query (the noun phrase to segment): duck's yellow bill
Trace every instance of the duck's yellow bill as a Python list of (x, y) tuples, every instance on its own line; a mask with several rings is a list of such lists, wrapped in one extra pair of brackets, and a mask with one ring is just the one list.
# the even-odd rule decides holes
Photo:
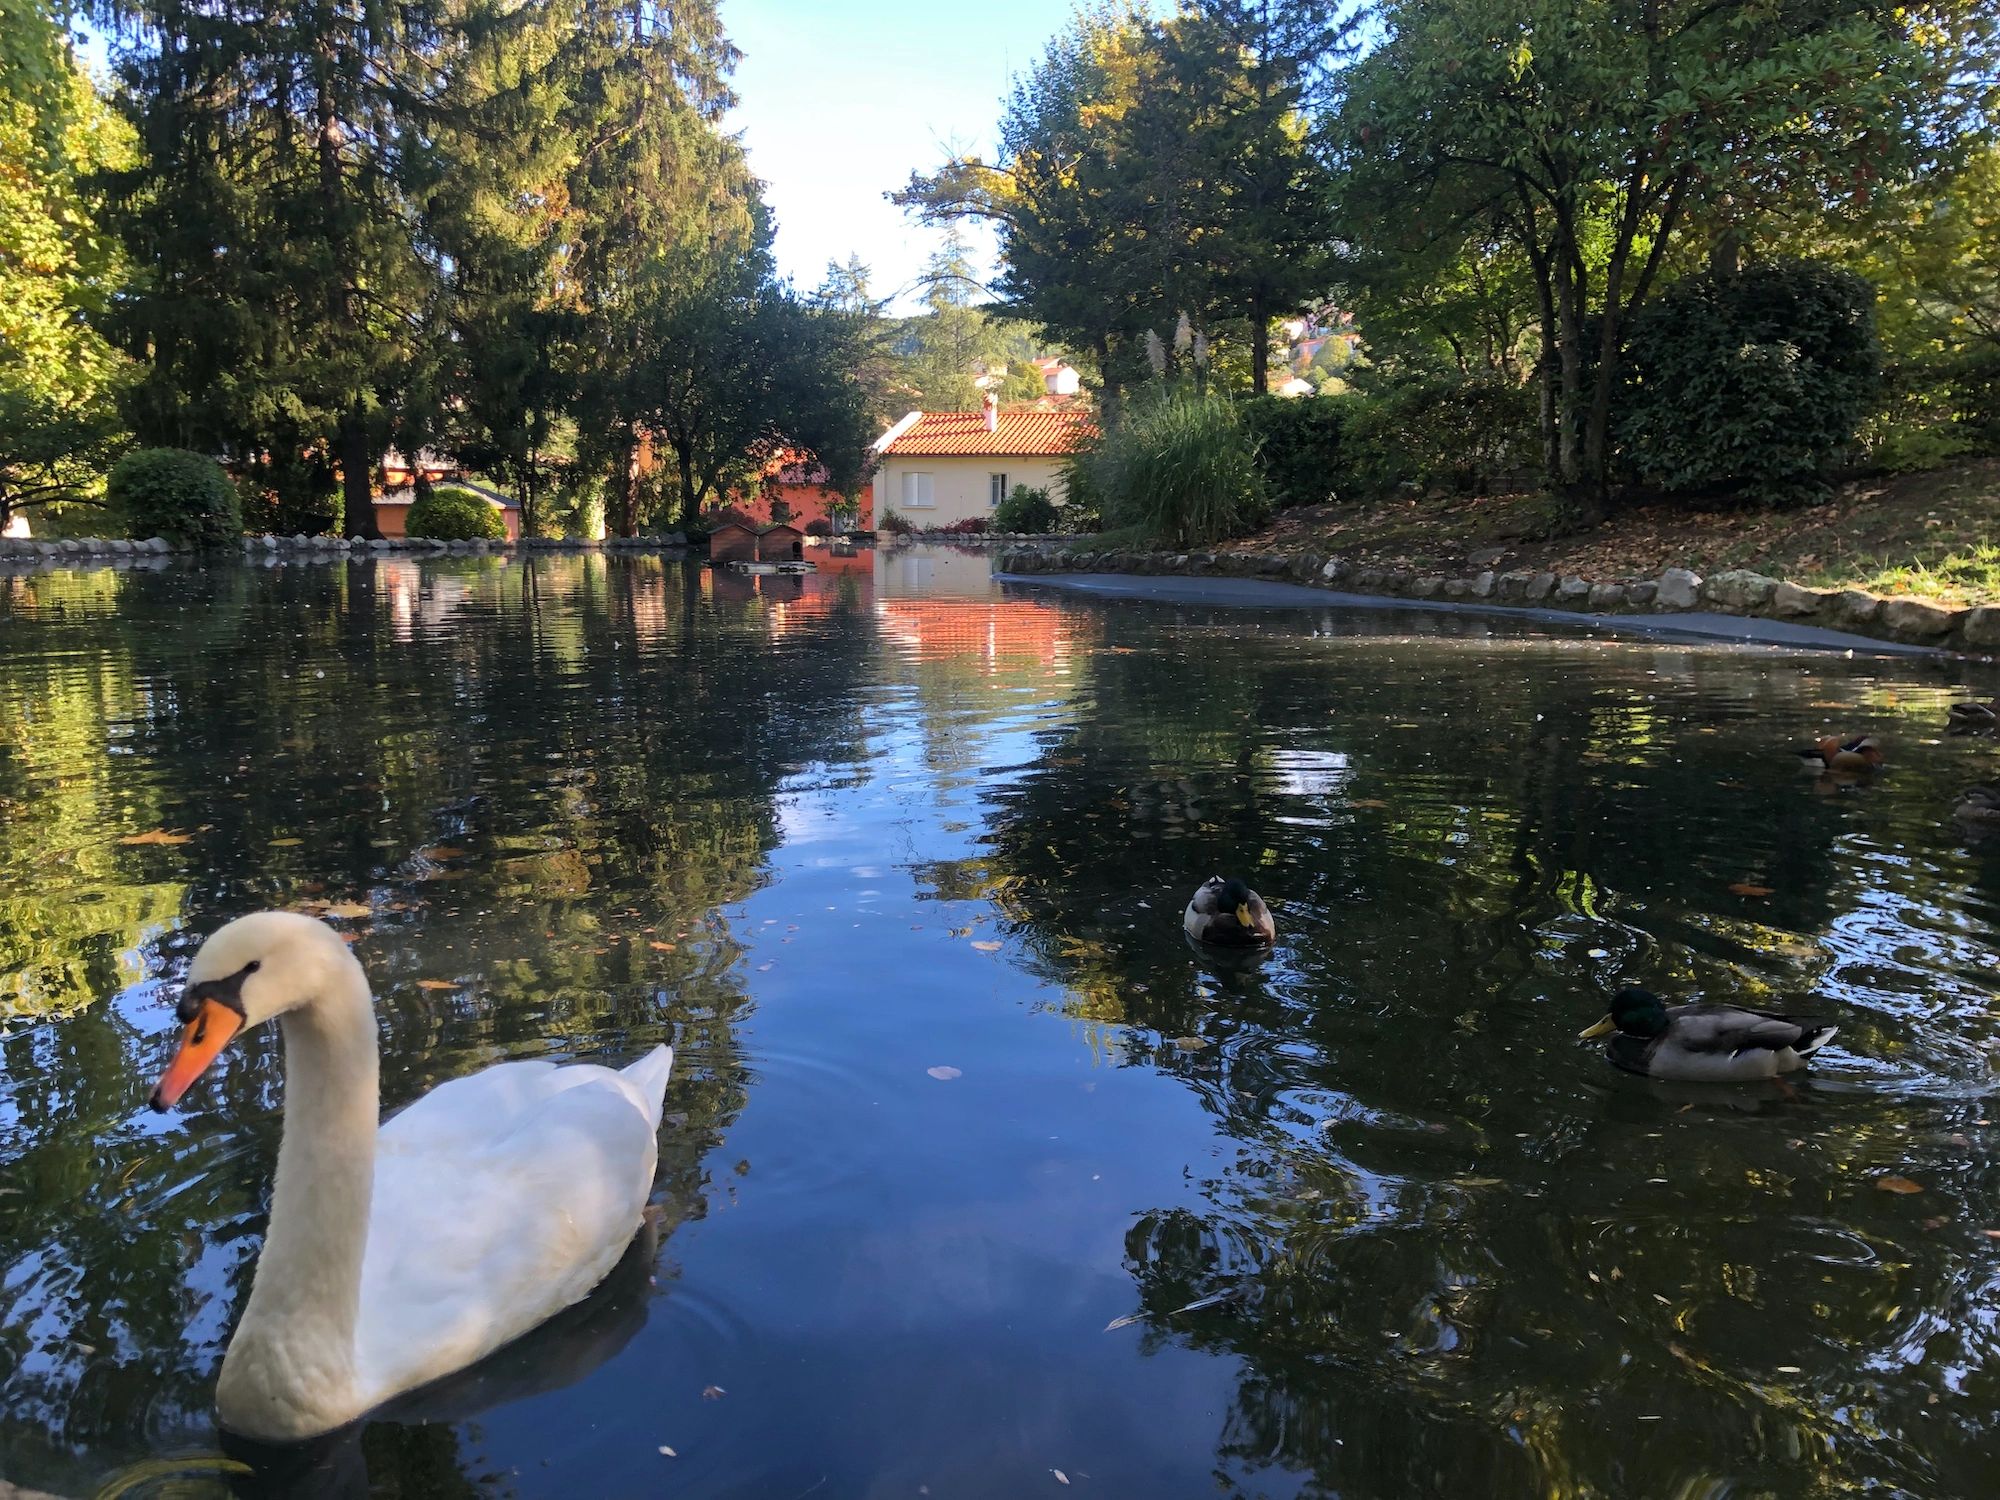
[(1607, 1015), (1578, 1034), (1578, 1040), (1591, 1040), (1608, 1036), (1616, 1030), (1616, 1024), (1612, 1017)]
[(1244, 928), (1251, 928), (1255, 926), (1249, 907), (1245, 904), (1239, 904), (1236, 910), (1236, 915), (1239, 922)]
[(230, 1007), (213, 1000), (206, 1000), (186, 1027), (175, 1055), (153, 1092), (150, 1102), (155, 1111), (165, 1111), (173, 1107), (197, 1078), (215, 1059), (243, 1024), (243, 1017)]

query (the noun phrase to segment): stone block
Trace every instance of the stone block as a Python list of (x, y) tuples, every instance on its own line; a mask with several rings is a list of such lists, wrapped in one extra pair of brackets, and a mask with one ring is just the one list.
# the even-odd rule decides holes
[(1733, 569), (1709, 576), (1701, 586), (1701, 598), (1711, 607), (1725, 612), (1743, 614), (1762, 610), (1770, 601), (1777, 586), (1776, 580), (1749, 570)]
[(1604, 613), (1616, 612), (1626, 606), (1627, 592), (1623, 584), (1608, 582), (1592, 585), (1588, 598), (1588, 606), (1593, 612)]
[(1968, 646), (1981, 649), (1991, 649), (2000, 648), (2000, 607), (1984, 606), (1968, 610), (1962, 623), (1963, 638)]
[(1662, 609), (1682, 611), (1695, 609), (1700, 599), (1704, 579), (1690, 570), (1682, 568), (1669, 568), (1662, 573), (1656, 584), (1656, 603)]
[(1567, 607), (1579, 607), (1587, 603), (1592, 586), (1587, 580), (1574, 576), (1565, 576), (1557, 584), (1554, 593), (1554, 601), (1559, 605)]
[(1488, 569), (1479, 573), (1467, 582), (1470, 596), (1482, 599), (1492, 598), (1497, 586), (1498, 576), (1494, 571)]
[(1881, 624), (1895, 639), (1910, 642), (1933, 642), (1950, 633), (1960, 613), (1929, 602), (1915, 599), (1899, 598), (1884, 601), (1881, 608)]
[(1773, 592), (1768, 605), (1769, 614), (1782, 618), (1803, 619), (1818, 616), (1827, 597), (1817, 591), (1786, 582), (1780, 582)]

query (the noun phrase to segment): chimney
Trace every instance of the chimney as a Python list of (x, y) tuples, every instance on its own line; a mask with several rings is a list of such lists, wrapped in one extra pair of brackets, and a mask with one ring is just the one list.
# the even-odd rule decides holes
[(983, 405), (986, 430), (990, 433), (997, 433), (998, 403), (997, 397), (990, 391), (984, 395)]

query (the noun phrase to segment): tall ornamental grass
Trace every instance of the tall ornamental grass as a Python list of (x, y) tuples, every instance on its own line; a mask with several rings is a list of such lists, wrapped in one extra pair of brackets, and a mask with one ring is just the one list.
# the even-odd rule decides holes
[(1270, 508), (1267, 487), (1258, 465), (1258, 444), (1237, 407), (1224, 396), (1187, 380), (1161, 380), (1133, 394), (1117, 424), (1099, 439), (1088, 463), (1093, 489), (1101, 496), (1106, 527), (1142, 531), (1157, 542), (1179, 548), (1204, 545), (1249, 531), (1266, 519)]

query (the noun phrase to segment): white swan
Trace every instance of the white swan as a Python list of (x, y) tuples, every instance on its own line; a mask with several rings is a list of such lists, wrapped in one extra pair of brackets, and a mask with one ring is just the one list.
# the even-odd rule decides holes
[(151, 1098), (154, 1109), (168, 1110), (237, 1032), (274, 1016), (281, 1018), (287, 1069), (286, 1114), (267, 1233), (247, 1306), (224, 1357), (216, 1396), (223, 1427), (266, 1442), (296, 1441), (336, 1429), (391, 1398), (468, 1365), (585, 1296), (614, 1266), (638, 1229), (652, 1183), (671, 1049), (661, 1046), (624, 1070), (512, 1061), (445, 1083), (380, 1126), (376, 1028), (367, 976), (337, 933), (296, 913), (263, 913), (232, 921), (208, 938), (194, 959), (178, 1014), (187, 1023), (178, 1051)]

